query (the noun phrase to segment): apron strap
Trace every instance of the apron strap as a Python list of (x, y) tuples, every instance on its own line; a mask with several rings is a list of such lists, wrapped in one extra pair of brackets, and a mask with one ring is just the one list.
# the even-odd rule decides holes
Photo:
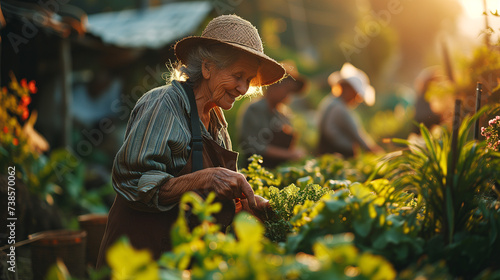
[(192, 146), (191, 144), (192, 152), (192, 172), (193, 172), (203, 169), (203, 145), (201, 133), (200, 122), (197, 108), (195, 100), (194, 92), (187, 82), (181, 83), (188, 96), (190, 104), (191, 109), (190, 114), (191, 127), (192, 139)]

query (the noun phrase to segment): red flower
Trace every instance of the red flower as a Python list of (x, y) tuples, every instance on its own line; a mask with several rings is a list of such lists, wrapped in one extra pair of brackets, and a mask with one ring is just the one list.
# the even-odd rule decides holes
[(13, 139), (13, 144), (16, 146), (18, 146), (19, 142), (20, 141), (16, 138)]
[(22, 117), (21, 115), (22, 120), (26, 120), (29, 116), (29, 110), (26, 108), (23, 109)]
[(5, 126), (3, 127), (3, 131), (6, 135), (9, 131), (7, 126)]
[(24, 78), (21, 80), (21, 86), (24, 88), (28, 88), (27, 80)]
[(36, 86), (35, 81), (30, 81), (28, 85), (28, 87), (29, 91), (33, 94), (37, 93), (37, 89)]
[(31, 97), (29, 96), (23, 96), (21, 99), (21, 106), (25, 107), (31, 103)]

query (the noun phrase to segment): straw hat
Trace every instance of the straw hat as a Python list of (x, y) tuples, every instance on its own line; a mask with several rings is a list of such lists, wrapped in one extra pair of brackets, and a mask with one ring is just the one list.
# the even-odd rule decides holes
[(370, 84), (368, 76), (361, 70), (349, 63), (344, 63), (340, 71), (333, 72), (328, 78), (328, 82), (331, 87), (337, 84), (344, 81), (349, 83), (358, 94), (358, 95), (362, 97), (364, 101), (367, 105), (372, 106), (375, 102), (375, 90)]
[(264, 54), (262, 42), (256, 28), (249, 22), (236, 15), (221, 15), (210, 21), (203, 32), (201, 36), (193, 36), (187, 37), (177, 42), (174, 48), (176, 56), (181, 62), (185, 64), (188, 56), (192, 49), (200, 44), (223, 43), (255, 56), (260, 60), (259, 77), (260, 75), (261, 85), (269, 85), (281, 79), (285, 73), (284, 68), (273, 59)]

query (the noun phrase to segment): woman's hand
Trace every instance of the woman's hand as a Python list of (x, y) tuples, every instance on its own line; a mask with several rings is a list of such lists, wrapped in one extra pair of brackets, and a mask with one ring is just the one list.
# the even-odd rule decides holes
[(246, 198), (250, 207), (255, 209), (256, 205), (255, 195), (252, 188), (246, 180), (245, 176), (240, 173), (221, 167), (215, 167), (211, 168), (208, 168), (170, 179), (165, 184), (160, 187), (159, 202), (161, 204), (167, 204), (177, 202), (184, 193), (190, 191), (197, 191), (206, 192), (214, 191), (220, 199), (221, 198), (231, 200), (235, 198)]
[(257, 218), (262, 222), (266, 220), (271, 220), (275, 218), (275, 215), (269, 203), (269, 200), (267, 200), (261, 197), (262, 196), (255, 195), (256, 205), (254, 208), (249, 207), (248, 202), (248, 200), (244, 199), (240, 201), (242, 205), (242, 210), (248, 212)]
[(225, 168), (219, 167), (213, 168), (208, 168), (198, 171), (206, 173), (205, 175), (208, 180), (207, 184), (205, 185), (205, 189), (210, 191), (214, 191), (217, 195), (219, 197), (227, 199), (242, 198), (246, 198), (252, 208), (257, 207), (255, 196), (252, 188), (248, 182), (243, 174)]

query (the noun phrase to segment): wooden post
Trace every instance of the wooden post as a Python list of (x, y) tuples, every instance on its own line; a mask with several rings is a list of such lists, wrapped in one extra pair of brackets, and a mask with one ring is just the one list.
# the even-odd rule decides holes
[(64, 147), (69, 147), (71, 144), (72, 116), (71, 106), (72, 102), (72, 88), (71, 90), (72, 82), (71, 73), (72, 69), (71, 54), (71, 49), (70, 42), (68, 38), (62, 38), (60, 42), (61, 52), (60, 60), (61, 66), (61, 73), (62, 103), (63, 132), (63, 139)]
[[(480, 110), (481, 106), (482, 90), (482, 84), (478, 82), (477, 84), (476, 91), (476, 108), (475, 113), (476, 113)], [(479, 139), (480, 131), (479, 117), (478, 117), (475, 122), (474, 131), (474, 140), (478, 140)]]

